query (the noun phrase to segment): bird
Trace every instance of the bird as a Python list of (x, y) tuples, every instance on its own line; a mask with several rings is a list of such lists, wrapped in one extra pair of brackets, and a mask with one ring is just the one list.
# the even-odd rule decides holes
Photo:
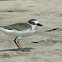
[(18, 48), (22, 51), (25, 51), (25, 49), (21, 47), (20, 43), (19, 42), (19, 38), (17, 42), (17, 38), (21, 36), (21, 37), (25, 36), (29, 36), (34, 33), (35, 33), (37, 25), (38, 26), (43, 26), (42, 23), (41, 25), (37, 19), (30, 19), (30, 21), (29, 19), (27, 23), (17, 23), (6, 26), (0, 26), (0, 31), (3, 32), (3, 33), (9, 35), (7, 34), (14, 36), (15, 36), (14, 42)]

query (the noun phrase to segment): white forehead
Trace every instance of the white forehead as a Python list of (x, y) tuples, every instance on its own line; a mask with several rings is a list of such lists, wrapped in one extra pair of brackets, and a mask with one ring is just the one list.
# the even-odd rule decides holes
[(39, 22), (37, 21), (32, 21), (36, 24)]

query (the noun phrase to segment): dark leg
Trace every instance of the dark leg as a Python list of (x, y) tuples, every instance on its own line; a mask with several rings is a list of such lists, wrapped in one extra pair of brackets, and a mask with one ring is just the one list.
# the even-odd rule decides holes
[(16, 41), (17, 37), (16, 37), (14, 41), (18, 48), (20, 49), (20, 47), (17, 43)]
[(22, 51), (27, 52), (31, 51), (29, 50), (23, 49), (19, 43), (19, 38), (17, 42), (17, 43), (19, 46), (21, 50)]
[(14, 41), (17, 46), (21, 51), (24, 51), (27, 52), (31, 50), (24, 50), (19, 43), (19, 39), (16, 43), (17, 36)]
[(18, 39), (17, 43), (22, 51), (24, 51), (24, 50), (19, 43), (19, 39)]

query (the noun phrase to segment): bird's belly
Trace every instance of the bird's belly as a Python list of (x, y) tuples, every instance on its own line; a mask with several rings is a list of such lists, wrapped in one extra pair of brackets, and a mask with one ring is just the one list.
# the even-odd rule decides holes
[(26, 30), (28, 31), (24, 31), (18, 32), (18, 36), (24, 36), (22, 37), (29, 36), (34, 35), (32, 34), (36, 31), (31, 30), (33, 31), (29, 30)]
[(32, 35), (35, 31), (36, 30), (31, 30), (29, 29), (21, 31), (13, 30), (9, 30), (2, 28), (0, 28), (0, 31), (5, 32), (3, 33), (15, 36), (28, 36)]

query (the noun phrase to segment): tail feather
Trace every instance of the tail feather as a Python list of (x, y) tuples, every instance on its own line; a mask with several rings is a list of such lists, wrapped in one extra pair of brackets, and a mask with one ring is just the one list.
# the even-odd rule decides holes
[(0, 27), (0, 31), (5, 33), (6, 31), (4, 28)]
[(0, 26), (0, 31), (6, 34), (13, 33), (13, 31), (5, 29), (1, 27)]

